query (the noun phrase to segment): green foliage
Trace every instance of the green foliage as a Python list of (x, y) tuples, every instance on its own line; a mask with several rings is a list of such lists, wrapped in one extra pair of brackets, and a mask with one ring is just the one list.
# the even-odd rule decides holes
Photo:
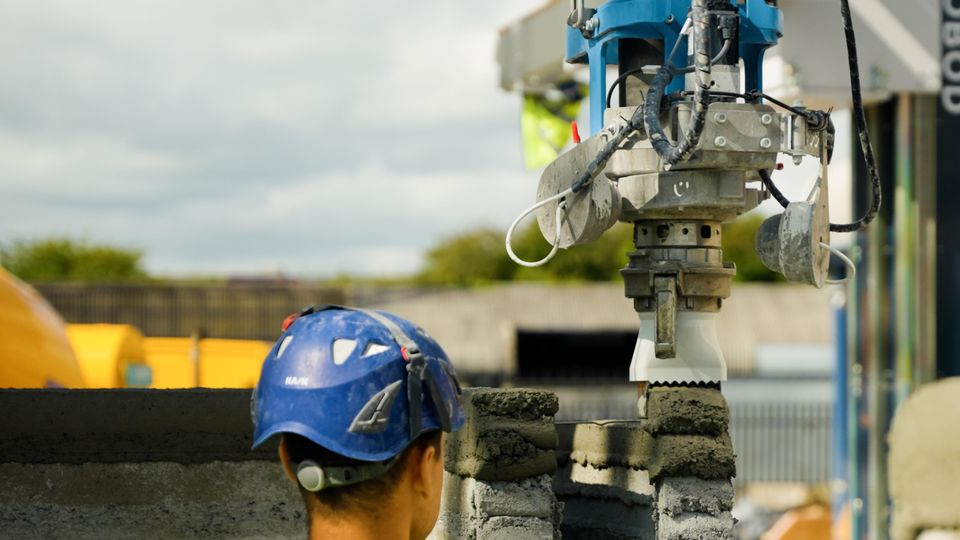
[(775, 282), (784, 281), (783, 276), (768, 269), (763, 264), (756, 253), (755, 244), (756, 233), (764, 220), (764, 216), (757, 214), (748, 214), (734, 222), (723, 225), (723, 247), (725, 260), (736, 263), (737, 269), (736, 281), (743, 282)]
[[(609, 281), (619, 279), (619, 272), (627, 263), (627, 253), (633, 250), (632, 233), (632, 225), (618, 224), (599, 239), (589, 244), (559, 251), (554, 259), (544, 266), (537, 268), (517, 267), (516, 279), (521, 280), (552, 281)], [(536, 223), (532, 223), (517, 235), (514, 241), (514, 250), (521, 259), (533, 261), (539, 260), (549, 253), (551, 246), (544, 240)]]
[(142, 254), (136, 251), (122, 249), (62, 238), (55, 238), (35, 241), (16, 241), (0, 246), (0, 265), (21, 279), (34, 282), (65, 281), (94, 282), (122, 282), (141, 281), (149, 278), (142, 267)]
[[(632, 247), (632, 227), (625, 225), (618, 225), (599, 240), (587, 246), (577, 246), (568, 250), (561, 250), (548, 265), (538, 268), (524, 268), (512, 262), (506, 254), (504, 244), (504, 234), (500, 231), (488, 229), (468, 232), (446, 239), (428, 252), (424, 270), (416, 277), (419, 282), (428, 284), (469, 286), (501, 281), (521, 280), (532, 281), (608, 281), (618, 278), (620, 269), (626, 265), (626, 254)], [(522, 258), (529, 260), (538, 260), (550, 252), (550, 245), (543, 239), (535, 222), (531, 222), (514, 236), (513, 243), (514, 251)]]
[(427, 284), (468, 286), (511, 279), (515, 270), (504, 249), (503, 236), (498, 230), (482, 229), (461, 234), (445, 239), (427, 253), (425, 268), (417, 277), (417, 281)]
[[(502, 232), (490, 229), (470, 231), (445, 239), (427, 253), (425, 268), (416, 278), (419, 283), (437, 285), (475, 286), (501, 281), (588, 281), (593, 282), (616, 281), (620, 279), (620, 270), (626, 266), (628, 253), (633, 250), (633, 226), (625, 224), (618, 224), (593, 243), (560, 251), (552, 261), (540, 268), (526, 268), (515, 264), (506, 255)], [(738, 268), (737, 281), (783, 281), (783, 277), (767, 269), (755, 254), (754, 241), (756, 232), (763, 220), (763, 216), (751, 214), (723, 227), (723, 239), (725, 259), (736, 263)], [(513, 239), (514, 251), (523, 259), (532, 261), (541, 259), (551, 250), (550, 245), (543, 239), (535, 222), (531, 221), (517, 232)]]

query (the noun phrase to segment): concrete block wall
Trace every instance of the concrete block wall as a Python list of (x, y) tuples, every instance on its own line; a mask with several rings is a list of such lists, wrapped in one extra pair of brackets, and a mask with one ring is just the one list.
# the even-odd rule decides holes
[[(281, 471), (274, 446), (250, 451), (249, 390), (100, 391), (0, 390), (0, 538), (34, 539), (165, 538), (303, 538), (307, 520), (297, 491)], [(728, 415), (722, 396), (712, 389), (659, 388), (651, 390), (646, 420), (555, 425), (558, 399), (549, 392), (513, 389), (467, 389), (464, 398), (468, 421), (461, 433), (447, 437), (443, 505), (434, 538), (467, 540), (582, 538), (633, 538), (665, 540), (731, 537), (733, 454), (727, 433)]]
[(728, 432), (729, 413), (720, 391), (704, 388), (653, 388), (649, 394), (646, 419), (633, 421), (604, 421), (557, 425), (561, 447), (558, 452), (559, 468), (555, 478), (555, 489), (564, 509), (561, 529), (565, 539), (593, 538), (679, 540), (707, 538), (722, 539), (733, 537), (733, 519), (730, 513), (733, 502), (732, 478), (735, 473), (734, 456)]
[(558, 441), (553, 418), (559, 408), (556, 396), (549, 392), (519, 389), (467, 389), (463, 401), (468, 421), (459, 432), (447, 438), (445, 448), (445, 479), (442, 508), (438, 525), (431, 537), (437, 539), (494, 540), (547, 540), (558, 538), (561, 508), (553, 492), (553, 476), (557, 467), (555, 452)]
[(303, 539), (307, 521), (299, 494), (280, 469), (275, 446), (250, 451), (249, 390), (0, 390), (0, 519), (0, 539), (69, 539), (73, 540), (199, 538), (224, 539)]

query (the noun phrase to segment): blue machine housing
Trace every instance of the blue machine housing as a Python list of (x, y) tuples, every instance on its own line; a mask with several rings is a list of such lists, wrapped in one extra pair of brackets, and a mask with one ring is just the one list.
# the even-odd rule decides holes
[[(622, 39), (663, 39), (665, 52), (671, 50), (677, 40), (690, 8), (691, 0), (609, 0), (597, 8), (594, 18), (599, 22), (591, 38), (585, 38), (578, 29), (567, 27), (567, 63), (588, 63), (590, 79), (590, 132), (595, 134), (602, 129), (606, 94), (606, 69), (608, 65), (619, 63), (618, 41)], [(782, 14), (779, 9), (763, 0), (737, 0), (740, 18), (740, 55), (744, 63), (744, 74), (747, 90), (762, 90), (762, 64), (765, 50), (776, 44), (782, 35), (783, 25)], [(683, 90), (683, 79), (679, 78), (668, 87), (667, 92)], [(677, 59), (678, 67), (686, 67), (686, 54)], [(686, 36), (680, 46), (686, 51)]]

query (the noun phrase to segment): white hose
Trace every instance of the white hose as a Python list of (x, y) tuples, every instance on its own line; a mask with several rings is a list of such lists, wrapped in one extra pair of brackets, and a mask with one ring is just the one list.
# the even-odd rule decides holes
[(515, 254), (512, 248), (512, 237), (515, 230), (519, 224), (525, 217), (539, 208), (556, 200), (565, 198), (573, 193), (572, 187), (537, 203), (526, 210), (518, 217), (513, 222), (506, 233), (505, 244), (508, 255), (514, 262), (522, 266), (530, 268), (539, 267), (544, 265), (554, 258), (558, 251), (560, 242), (562, 221), (562, 215), (566, 205), (566, 201), (561, 201), (557, 206), (555, 227), (556, 229), (556, 236), (553, 242), (553, 249), (542, 259), (535, 262), (524, 261)]
[(840, 251), (837, 249), (821, 241), (820, 246), (826, 249), (843, 261), (847, 268), (846, 276), (841, 280), (826, 280), (825, 283), (832, 285), (841, 285), (850, 282), (856, 275), (856, 267), (853, 261)]

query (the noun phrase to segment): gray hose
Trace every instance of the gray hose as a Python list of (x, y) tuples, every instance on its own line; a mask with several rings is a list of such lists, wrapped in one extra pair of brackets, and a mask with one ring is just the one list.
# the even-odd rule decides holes
[(709, 53), (710, 40), (709, 35), (709, 19), (704, 0), (693, 0), (691, 7), (692, 35), (694, 42), (694, 63), (696, 84), (693, 99), (693, 109), (688, 127), (681, 140), (675, 146), (668, 138), (660, 122), (660, 108), (664, 93), (673, 76), (673, 71), (669, 62), (665, 62), (651, 81), (649, 92), (643, 106), (643, 122), (653, 147), (662, 160), (666, 169), (688, 158), (698, 145), (705, 125), (708, 105), (707, 98), (711, 83), (711, 59)]

